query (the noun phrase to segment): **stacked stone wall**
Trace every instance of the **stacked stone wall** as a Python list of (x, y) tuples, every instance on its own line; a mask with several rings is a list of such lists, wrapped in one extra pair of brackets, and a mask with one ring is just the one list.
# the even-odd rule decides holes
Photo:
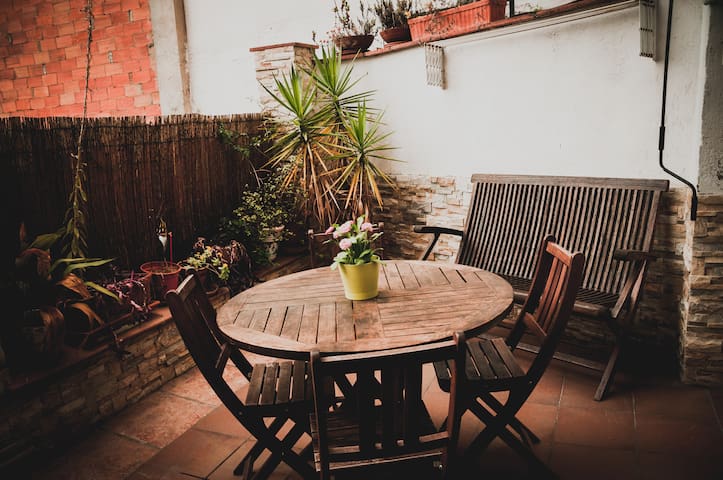
[(0, 465), (8, 461), (10, 457), (41, 448), (53, 447), (86, 430), (97, 421), (106, 418), (141, 399), (167, 382), (187, 371), (195, 365), (174, 324), (166, 314), (165, 319), (124, 342), (122, 346), (126, 353), (121, 356), (109, 349), (50, 377), (25, 386), (17, 391), (6, 391), (0, 400)]
[(681, 340), (680, 345), (680, 358), (683, 381), (703, 385), (723, 385), (723, 195), (704, 195), (699, 198), (698, 216), (693, 229), (689, 229), (689, 250), (686, 254), (690, 265), (690, 273), (687, 277), (684, 286), (683, 314), (680, 321)]

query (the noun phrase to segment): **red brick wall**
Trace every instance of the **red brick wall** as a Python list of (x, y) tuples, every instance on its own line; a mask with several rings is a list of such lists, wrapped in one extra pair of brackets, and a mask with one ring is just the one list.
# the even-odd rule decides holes
[[(82, 116), (85, 77), (88, 17), (83, 13), (88, 0), (0, 0), (0, 116)], [(151, 54), (153, 40), (148, 0), (93, 0), (95, 23), (91, 52), (88, 109), (88, 116), (139, 115), (157, 115), (161, 113), (154, 61)]]

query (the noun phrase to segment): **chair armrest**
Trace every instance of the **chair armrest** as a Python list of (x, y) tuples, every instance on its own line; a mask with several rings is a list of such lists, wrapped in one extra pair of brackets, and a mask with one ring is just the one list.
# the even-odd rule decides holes
[(462, 236), (463, 232), (460, 230), (451, 228), (434, 226), (419, 225), (415, 225), (412, 230), (416, 233), (434, 234), (437, 236), (441, 234), (448, 234), (453, 235)]
[(637, 250), (623, 249), (616, 249), (613, 253), (613, 259), (621, 261), (634, 261), (653, 260), (657, 259), (657, 255), (651, 253)]
[(462, 236), (464, 234), (461, 230), (444, 227), (416, 225), (413, 228), (414, 233), (433, 234), (434, 236), (424, 253), (420, 256), (419, 260), (427, 260), (438, 240), (440, 235), (443, 234)]

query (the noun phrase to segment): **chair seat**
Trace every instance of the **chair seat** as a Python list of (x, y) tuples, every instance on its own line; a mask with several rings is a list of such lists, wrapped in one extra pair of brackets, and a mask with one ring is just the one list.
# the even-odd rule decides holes
[(247, 406), (256, 408), (263, 412), (265, 408), (272, 412), (280, 406), (286, 409), (296, 406), (306, 409), (312, 397), (312, 388), (310, 376), (308, 372), (308, 363), (303, 361), (284, 361), (254, 364), (245, 400)]
[[(595, 318), (603, 319), (607, 319), (611, 317), (611, 310), (618, 300), (619, 295), (601, 291), (583, 288), (579, 288), (575, 303), (573, 307), (573, 313)], [(521, 304), (526, 300), (529, 289), (531, 285), (531, 280), (523, 278), (506, 275), (500, 275), (511, 284), (514, 290), (514, 298), (516, 303)]]
[[(489, 391), (496, 391), (507, 390), (517, 384), (526, 381), (526, 372), (518, 363), (509, 347), (501, 337), (478, 337), (468, 340), (468, 345), (466, 359), (466, 370), (467, 384), (473, 389), (481, 387)], [(449, 391), (450, 373), (448, 362), (435, 362), (434, 367), (440, 387), (445, 391)]]
[[(328, 414), (328, 428), (327, 432), (330, 452), (335, 453), (344, 453), (345, 461), (331, 462), (330, 469), (334, 470), (363, 465), (359, 460), (369, 454), (359, 451), (360, 440), (358, 427), (359, 423), (357, 409), (353, 407), (343, 406)], [(403, 454), (370, 460), (369, 465), (431, 457), (440, 457), (444, 451), (444, 446), (440, 442), (440, 449), (436, 450), (421, 452), (415, 450), (416, 445), (410, 445), (410, 451), (408, 455)], [(426, 406), (422, 403), (418, 426), (421, 436), (434, 436), (439, 435)], [(318, 470), (320, 468), (318, 455), (319, 447), (317, 440), (319, 436), (316, 427), (317, 423), (315, 414), (311, 412), (310, 417), (311, 432), (315, 445), (314, 459)], [(370, 419), (374, 424), (377, 438), (382, 439), (382, 408), (380, 404), (374, 408), (374, 418)], [(401, 445), (403, 435), (400, 433), (396, 442)], [(380, 439), (378, 449), (382, 448)], [(399, 431), (403, 430), (399, 425)]]

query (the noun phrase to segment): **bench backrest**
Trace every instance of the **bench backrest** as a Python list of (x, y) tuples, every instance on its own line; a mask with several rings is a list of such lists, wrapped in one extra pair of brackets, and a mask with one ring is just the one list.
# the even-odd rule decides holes
[(562, 246), (571, 251), (582, 251), (587, 259), (582, 287), (609, 293), (619, 293), (628, 274), (628, 262), (613, 261), (613, 252), (617, 249), (629, 249), (650, 252), (654, 226), (661, 192), (668, 190), (668, 180), (573, 177), (500, 175), (480, 175), (472, 175), (474, 190), (457, 259), (458, 263), (479, 267), (501, 275), (531, 279), (534, 274), (536, 251), (540, 239), (549, 234), (554, 235)]

